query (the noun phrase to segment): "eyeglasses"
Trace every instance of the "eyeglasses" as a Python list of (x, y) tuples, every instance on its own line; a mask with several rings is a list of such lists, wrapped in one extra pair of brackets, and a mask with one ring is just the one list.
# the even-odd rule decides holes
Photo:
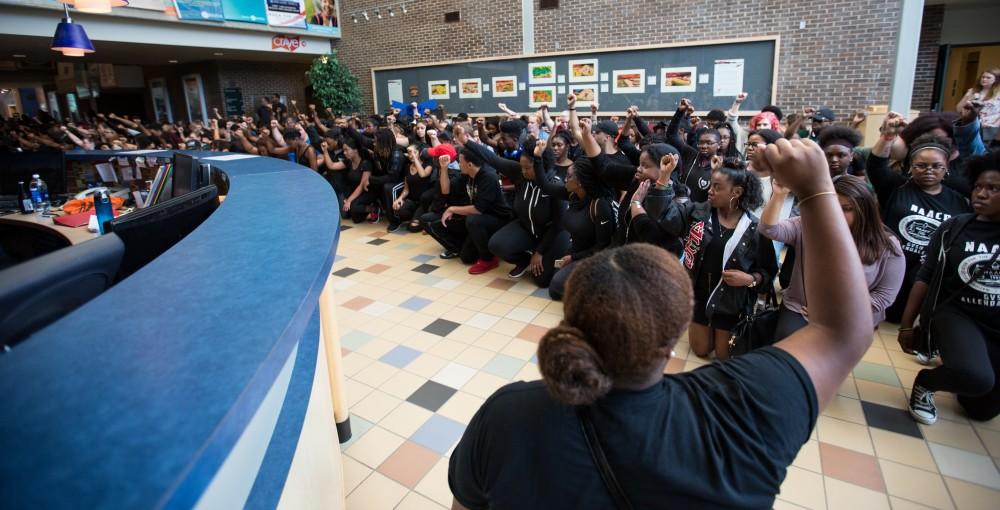
[(911, 165), (911, 169), (917, 171), (924, 172), (930, 170), (935, 172), (939, 172), (947, 170), (947, 166), (943, 164), (933, 164), (915, 163)]

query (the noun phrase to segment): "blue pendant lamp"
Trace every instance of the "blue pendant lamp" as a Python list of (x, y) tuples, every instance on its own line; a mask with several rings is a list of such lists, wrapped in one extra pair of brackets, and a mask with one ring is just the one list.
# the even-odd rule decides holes
[(82, 26), (73, 22), (69, 15), (68, 6), (64, 4), (65, 17), (58, 25), (52, 41), (51, 48), (54, 51), (60, 51), (64, 56), (73, 57), (81, 57), (88, 53), (91, 53), (95, 51), (94, 47)]

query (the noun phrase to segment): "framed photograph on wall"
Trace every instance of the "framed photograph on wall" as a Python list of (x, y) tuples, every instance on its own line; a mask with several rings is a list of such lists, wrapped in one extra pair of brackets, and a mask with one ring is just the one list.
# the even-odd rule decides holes
[(549, 106), (550, 108), (554, 108), (558, 105), (556, 103), (557, 87), (555, 86), (543, 86), (539, 87), (530, 87), (529, 92), (529, 107), (534, 108), (540, 107), (544, 104)]
[(645, 93), (645, 69), (632, 69), (630, 70), (614, 70), (612, 76), (612, 94), (618, 94)]
[(491, 78), (492, 84), (492, 97), (517, 97), (518, 87), (517, 76), (501, 76)]
[(552, 62), (543, 62), (529, 63), (529, 84), (552, 84), (556, 83), (556, 64), (553, 60)]
[(438, 80), (436, 81), (428, 81), (428, 95), (429, 99), (434, 99), (445, 100), (450, 99), (449, 84), (449, 80)]
[(569, 70), (568, 81), (571, 83), (577, 83), (596, 82), (599, 75), (598, 70), (598, 59), (581, 59), (577, 60), (568, 60)]
[(686, 92), (693, 92), (696, 90), (697, 74), (697, 67), (673, 67), (671, 68), (661, 68), (660, 73), (660, 80), (661, 84), (660, 93)]
[(185, 98), (189, 122), (200, 121), (207, 124), (208, 115), (204, 95), (204, 89), (201, 76), (196, 74), (182, 76), (182, 82)]
[(149, 84), (152, 100), (155, 118), (157, 122), (164, 122), (173, 123), (173, 118), (171, 105), (168, 91), (166, 85), (165, 80), (160, 78), (150, 80)]
[(459, 98), (464, 99), (475, 99), (482, 98), (482, 82), (481, 78), (472, 78), (470, 79), (459, 79), (458, 82)]
[(569, 85), (569, 92), (573, 93), (576, 97), (576, 104), (580, 107), (589, 107), (594, 103), (598, 101), (598, 84), (582, 84), (580, 85)]

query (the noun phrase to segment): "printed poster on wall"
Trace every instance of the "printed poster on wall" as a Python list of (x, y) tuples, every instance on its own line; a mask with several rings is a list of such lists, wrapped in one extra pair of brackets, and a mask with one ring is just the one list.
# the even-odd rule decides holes
[(305, 0), (306, 4), (306, 11), (307, 27), (309, 31), (331, 35), (340, 36), (339, 17), (339, 7), (336, 0)]
[(224, 17), (228, 20), (252, 23), (267, 24), (267, 12), (264, 1), (259, 0), (222, 0)]
[(731, 96), (735, 97), (743, 91), (744, 59), (733, 59), (729, 60), (715, 60), (714, 69), (714, 73), (713, 96)]
[(186, 20), (213, 21), (224, 21), (223, 7), (221, 0), (174, 0), (176, 6), (178, 18)]
[(306, 28), (305, 4), (305, 0), (266, 0), (267, 14), (268, 24), (272, 26), (302, 28)]

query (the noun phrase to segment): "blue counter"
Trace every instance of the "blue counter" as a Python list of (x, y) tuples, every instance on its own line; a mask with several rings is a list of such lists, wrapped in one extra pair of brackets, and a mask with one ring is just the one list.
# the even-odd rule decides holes
[[(253, 491), (234, 495), (233, 506), (272, 507), (287, 472), (314, 379), (319, 326), (318, 299), (330, 275), (339, 236), (339, 213), (334, 192), (324, 178), (309, 169), (279, 159), (259, 158), (210, 162), (228, 177), (230, 191), (220, 207), (186, 238), (145, 267), (86, 305), (36, 334), (0, 358), (0, 508), (190, 508), (199, 501), (254, 420), (263, 419), (266, 443), (256, 446), (262, 460), (258, 466), (239, 466), (253, 477)], [(69, 153), (66, 160), (106, 158), (114, 153)], [(221, 154), (190, 152), (198, 158)]]

